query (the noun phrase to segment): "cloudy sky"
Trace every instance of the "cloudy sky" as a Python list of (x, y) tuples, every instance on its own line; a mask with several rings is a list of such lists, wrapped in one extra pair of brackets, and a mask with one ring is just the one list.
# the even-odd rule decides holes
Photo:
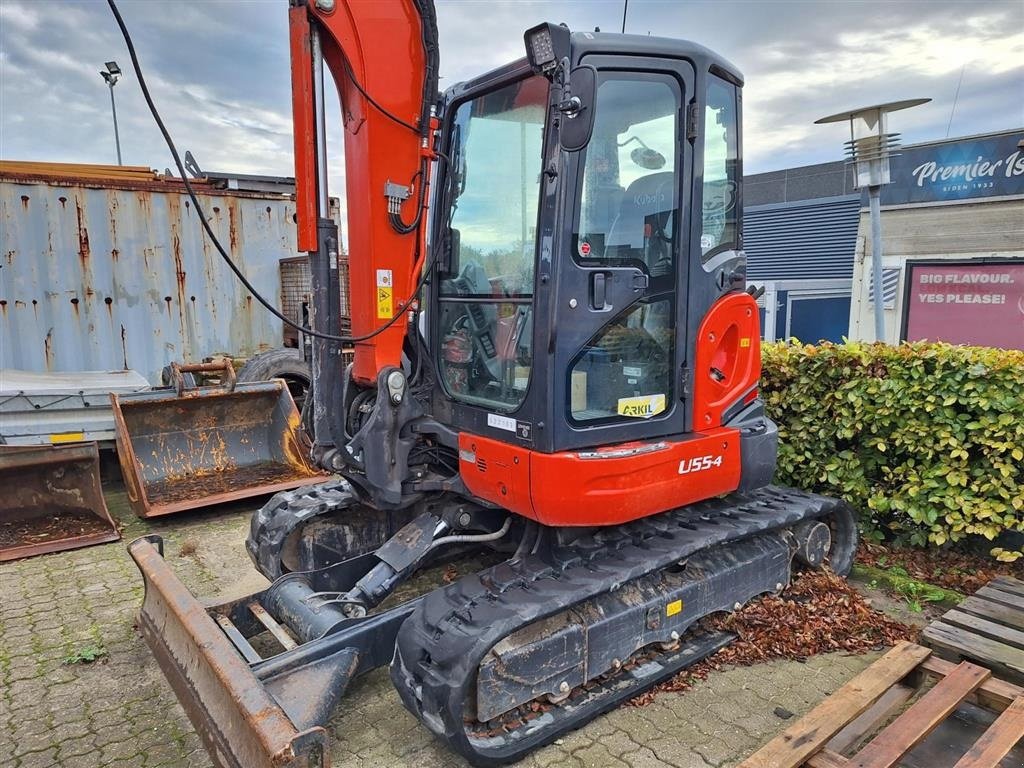
[[(627, 32), (690, 38), (722, 53), (745, 73), (745, 164), (748, 174), (839, 158), (846, 135), (843, 126), (813, 126), (814, 119), (846, 108), (908, 97), (932, 97), (932, 103), (895, 116), (890, 126), (910, 142), (1024, 126), (1024, 0), (814, 0), (775, 2), (768, 0), (629, 0)], [(132, 32), (153, 94), (180, 149), (190, 149), (205, 169), (292, 175), (286, 0), (120, 0), (121, 11)], [(0, 0), (0, 158), (99, 163), (115, 161), (107, 90), (98, 73), (104, 61), (115, 58), (127, 71), (131, 62), (105, 2), (101, 0)], [(564, 21), (575, 29), (618, 30), (622, 20), (623, 0), (437, 0), (444, 87), (522, 55), (522, 30), (540, 21)], [(115, 89), (125, 163), (162, 169), (172, 163), (130, 72)], [(332, 177), (340, 179), (340, 128), (332, 130)]]

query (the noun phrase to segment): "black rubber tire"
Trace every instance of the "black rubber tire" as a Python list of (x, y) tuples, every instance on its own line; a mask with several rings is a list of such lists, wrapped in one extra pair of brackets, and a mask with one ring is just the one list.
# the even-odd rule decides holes
[(833, 572), (844, 578), (848, 577), (852, 569), (859, 544), (859, 538), (856, 515), (852, 508), (845, 502), (841, 502), (838, 508), (823, 521), (829, 524), (832, 534), (832, 546), (827, 558), (829, 566)]
[(251, 382), (268, 381), (275, 378), (280, 378), (286, 381), (297, 408), (302, 411), (303, 402), (310, 390), (311, 374), (310, 364), (303, 359), (301, 350), (293, 348), (281, 348), (260, 353), (249, 358), (237, 374), (237, 381), (242, 382)]

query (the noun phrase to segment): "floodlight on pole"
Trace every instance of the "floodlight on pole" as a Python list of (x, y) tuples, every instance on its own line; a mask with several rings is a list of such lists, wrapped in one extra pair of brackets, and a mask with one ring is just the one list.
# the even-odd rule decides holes
[(113, 89), (122, 73), (122, 71), (116, 61), (105, 62), (105, 70), (101, 70), (100, 73), (109, 88), (114, 129), (115, 139), (115, 143), (118, 166), (123, 165), (122, 160), (114, 96)]
[(849, 121), (851, 137), (845, 144), (848, 162), (855, 166), (855, 186), (859, 189), (867, 187), (869, 194), (869, 203), (872, 234), (872, 264), (875, 340), (885, 342), (884, 302), (882, 295), (882, 266), (880, 200), (880, 187), (890, 182), (889, 158), (898, 147), (899, 134), (887, 132), (887, 113), (920, 105), (932, 101), (928, 97), (891, 102), (842, 112), (819, 119), (814, 124), (822, 124)]

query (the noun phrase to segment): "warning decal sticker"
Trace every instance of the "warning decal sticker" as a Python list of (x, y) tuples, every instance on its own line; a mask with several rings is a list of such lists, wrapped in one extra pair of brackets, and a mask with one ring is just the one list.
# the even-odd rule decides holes
[(392, 271), (387, 269), (377, 269), (376, 276), (377, 319), (392, 319), (394, 309), (393, 302), (393, 286)]

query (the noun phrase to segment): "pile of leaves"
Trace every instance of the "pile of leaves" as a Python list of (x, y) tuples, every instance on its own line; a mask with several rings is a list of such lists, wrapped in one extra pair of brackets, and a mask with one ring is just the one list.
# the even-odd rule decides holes
[(872, 609), (864, 598), (842, 579), (828, 572), (803, 572), (779, 596), (768, 596), (754, 600), (735, 613), (714, 615), (702, 621), (703, 629), (733, 632), (738, 636), (734, 642), (706, 660), (688, 668), (675, 677), (630, 701), (633, 706), (643, 706), (653, 701), (659, 691), (678, 692), (688, 690), (696, 681), (706, 679), (710, 671), (725, 665), (750, 665), (774, 659), (806, 660), (810, 656), (831, 652), (861, 653), (893, 645), (901, 640), (915, 641), (919, 631)]
[(858, 552), (857, 563), (880, 569), (900, 567), (912, 578), (947, 589), (970, 595), (998, 576), (1006, 575), (1024, 578), (1024, 563), (1000, 563), (987, 558), (947, 549), (892, 548), (877, 544), (863, 543)]

